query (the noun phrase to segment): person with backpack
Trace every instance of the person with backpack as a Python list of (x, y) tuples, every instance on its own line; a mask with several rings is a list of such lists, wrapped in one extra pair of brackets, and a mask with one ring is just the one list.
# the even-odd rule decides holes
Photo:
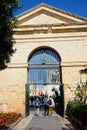
[(48, 115), (49, 115), (49, 108), (52, 103), (51, 104), (51, 100), (49, 96), (46, 97), (45, 107), (46, 111), (45, 109), (45, 116)]
[(36, 115), (39, 116), (40, 103), (40, 101), (38, 97), (35, 99), (34, 106), (35, 110), (36, 108)]

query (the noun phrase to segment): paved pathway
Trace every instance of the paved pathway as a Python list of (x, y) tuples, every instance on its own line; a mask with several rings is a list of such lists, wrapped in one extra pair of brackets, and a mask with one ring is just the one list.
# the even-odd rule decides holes
[(66, 128), (64, 124), (63, 125), (59, 118), (57, 114), (55, 113), (51, 116), (43, 116), (41, 112), (40, 115), (41, 116), (36, 116), (33, 111), (29, 116), (21, 120), (16, 126), (11, 129), (14, 130), (66, 130)]
[(64, 130), (64, 127), (61, 123), (57, 115), (47, 116), (36, 116), (34, 115), (32, 119), (28, 125), (26, 129), (27, 130)]

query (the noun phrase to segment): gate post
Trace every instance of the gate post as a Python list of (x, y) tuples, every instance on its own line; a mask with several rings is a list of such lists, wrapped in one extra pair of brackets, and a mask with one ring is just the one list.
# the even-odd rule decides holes
[(29, 97), (29, 84), (26, 84), (25, 87), (25, 114), (27, 117), (30, 113), (30, 109), (29, 100), (30, 95)]
[(64, 85), (62, 84), (60, 84), (60, 90), (61, 102), (61, 116), (65, 117), (64, 116)]

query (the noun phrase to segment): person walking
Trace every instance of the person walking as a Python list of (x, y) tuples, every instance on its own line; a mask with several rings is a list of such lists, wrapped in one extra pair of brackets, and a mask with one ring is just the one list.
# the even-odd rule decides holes
[(47, 115), (49, 115), (49, 107), (51, 104), (50, 96), (49, 98), (47, 94), (46, 97), (44, 99), (44, 113), (45, 117)]
[(53, 99), (51, 95), (49, 99), (50, 100), (49, 111), (49, 115), (52, 115), (53, 113), (53, 112), (55, 105), (54, 99)]
[(36, 110), (36, 115), (39, 116), (40, 103), (40, 102), (39, 98), (36, 98), (34, 102), (34, 106)]
[(44, 95), (43, 105), (44, 107), (44, 111), (43, 115), (46, 115), (48, 111), (47, 112), (48, 108), (47, 110), (48, 104), (47, 105), (48, 95)]

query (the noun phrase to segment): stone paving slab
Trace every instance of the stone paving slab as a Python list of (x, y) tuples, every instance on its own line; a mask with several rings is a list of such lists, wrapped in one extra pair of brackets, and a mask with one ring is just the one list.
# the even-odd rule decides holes
[(26, 129), (27, 130), (65, 130), (65, 127), (63, 126), (58, 118), (59, 117), (55, 115), (51, 116), (36, 116), (34, 115), (32, 119)]
[(13, 130), (26, 130), (27, 125), (28, 126), (34, 115), (32, 114), (30, 114), (30, 115), (21, 120), (15, 127), (11, 128)]

